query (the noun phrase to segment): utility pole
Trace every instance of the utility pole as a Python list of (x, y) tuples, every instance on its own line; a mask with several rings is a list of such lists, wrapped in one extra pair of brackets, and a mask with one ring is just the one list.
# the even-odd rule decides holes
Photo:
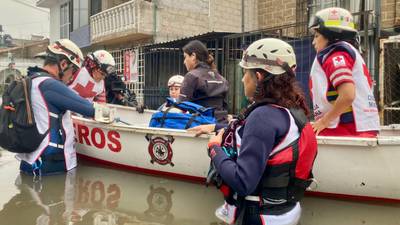
[(2, 25), (0, 25), (0, 46), (1, 48), (4, 44), (3, 37), (3, 32)]
[(245, 9), (244, 6), (245, 8), (244, 3), (246, 1), (242, 0), (241, 1), (241, 32), (243, 33), (245, 29), (245, 25), (244, 20), (245, 17), (244, 16)]

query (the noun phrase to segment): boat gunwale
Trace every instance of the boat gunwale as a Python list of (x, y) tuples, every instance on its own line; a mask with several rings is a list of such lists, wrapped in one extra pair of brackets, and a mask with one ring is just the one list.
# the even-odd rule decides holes
[(189, 137), (208, 138), (212, 136), (214, 134), (203, 134), (196, 137), (196, 134), (191, 132), (187, 132), (186, 130), (182, 130), (163, 128), (157, 128), (138, 126), (112, 123), (110, 124), (98, 122), (94, 120), (80, 117), (76, 116), (72, 116), (73, 120), (75, 120), (83, 122), (83, 124), (87, 124), (99, 126), (102, 128), (104, 128), (122, 131), (133, 133), (142, 133), (147, 134), (152, 133), (150, 134), (167, 135), (176, 136)]
[[(379, 135), (375, 138), (342, 137), (334, 136), (317, 136), (317, 143), (320, 145), (332, 145), (345, 146), (376, 147), (383, 146), (400, 145), (400, 136), (392, 135)], [(137, 125), (126, 125), (121, 123), (117, 123), (107, 124), (98, 122), (91, 119), (76, 116), (72, 116), (73, 119), (81, 121), (88, 124), (95, 124), (104, 128), (108, 128), (116, 129), (127, 132), (148, 133), (154, 134), (165, 135), (179, 136), (186, 137), (196, 137), (194, 133), (188, 132), (184, 130), (180, 130), (164, 128), (156, 128), (148, 127)], [(392, 125), (382, 126), (382, 131), (400, 131), (400, 124), (394, 124)], [(114, 108), (131, 111), (135, 113), (139, 113), (135, 107), (131, 107), (111, 104), (107, 104)], [(209, 134), (203, 134), (197, 137), (204, 138), (208, 138), (215, 134), (213, 133)], [(143, 113), (153, 113), (157, 111), (151, 110), (145, 109)]]

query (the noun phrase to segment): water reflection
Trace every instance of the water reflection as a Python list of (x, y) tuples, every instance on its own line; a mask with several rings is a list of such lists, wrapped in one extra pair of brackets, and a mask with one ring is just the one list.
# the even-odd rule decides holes
[[(17, 175), (18, 163), (6, 152), (0, 159), (1, 178), (0, 187), (2, 191), (0, 195), (0, 224), (25, 225), (33, 224), (42, 225), (55, 225), (59, 224), (68, 225), (188, 225), (222, 225), (214, 215), (214, 211), (223, 200), (220, 194), (214, 187), (207, 188), (201, 185), (154, 177), (89, 165), (80, 164), (78, 168), (66, 174), (55, 176), (44, 177), (40, 180), (34, 180), (31, 176)], [(358, 225), (400, 225), (400, 204), (371, 204), (306, 197), (303, 202), (303, 209), (301, 225), (328, 225), (335, 224)]]
[[(65, 224), (66, 218), (66, 213), (68, 210), (65, 199), (73, 199), (73, 197), (67, 195), (73, 191), (73, 186), (66, 185), (67, 177), (70, 178), (69, 175), (74, 176), (73, 172), (66, 175), (55, 176), (50, 179), (46, 178), (41, 180), (37, 179), (34, 180), (31, 176), (19, 175), (16, 180), (15, 185), (19, 191), (19, 193), (15, 195), (5, 204), (0, 212), (0, 221), (7, 221), (7, 224), (54, 224)], [(69, 187), (70, 191), (67, 190)]]
[(19, 192), (6, 203), (0, 213), (0, 221), (11, 221), (7, 224), (63, 224), (126, 225), (140, 224), (145, 225), (195, 225), (200, 224), (215, 225), (220, 224), (214, 214), (214, 210), (221, 201), (221, 196), (215, 190), (201, 185), (141, 175), (109, 169), (89, 166), (80, 166), (76, 169), (62, 175), (45, 177), (35, 180), (31, 176), (19, 175), (16, 180), (15, 184)]

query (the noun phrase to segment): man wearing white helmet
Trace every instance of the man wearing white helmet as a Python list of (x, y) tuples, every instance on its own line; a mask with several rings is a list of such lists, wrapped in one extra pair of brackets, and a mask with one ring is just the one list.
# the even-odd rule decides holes
[(380, 129), (379, 120), (377, 107), (373, 92), (372, 80), (364, 61), (358, 50), (358, 34), (351, 13), (345, 9), (339, 8), (327, 8), (316, 13), (315, 17), (311, 22), (310, 28), (314, 35), (313, 44), (317, 52), (310, 74), (310, 88), (312, 96), (315, 122), (313, 128), (317, 135), (334, 136), (344, 136), (375, 137)]
[(81, 96), (87, 99), (92, 102), (95, 101), (101, 103), (105, 103), (106, 99), (104, 79), (109, 75), (115, 72), (115, 61), (113, 57), (110, 53), (105, 50), (98, 50), (93, 53), (87, 55), (84, 60), (83, 67), (74, 76), (72, 80), (69, 85), (72, 90), (73, 90)]
[(231, 121), (227, 128), (221, 131), (215, 136), (210, 138), (208, 145), (208, 153), (212, 161), (210, 170), (215, 170), (216, 174), (210, 171), (208, 179), (216, 184), (225, 196), (225, 204), (216, 210), (216, 216), (228, 224), (259, 225), (265, 224), (272, 225), (294, 225), (299, 222), (301, 211), (299, 201), (303, 196), (305, 189), (310, 183), (311, 171), (317, 150), (316, 138), (311, 126), (307, 119), (308, 109), (304, 96), (294, 74), (296, 63), (296, 58), (293, 48), (287, 43), (281, 40), (272, 38), (266, 38), (254, 42), (247, 48), (239, 65), (244, 69), (243, 83), (246, 97), (252, 102), (243, 114), (239, 115), (238, 119)]
[[(57, 173), (72, 169), (77, 165), (74, 144), (74, 132), (71, 117), (69, 111), (75, 112), (88, 117), (95, 117), (95, 110), (93, 105), (76, 94), (65, 85), (71, 78), (73, 74), (81, 67), (82, 61), (82, 52), (73, 42), (67, 39), (61, 39), (48, 46), (47, 51), (37, 56), (44, 59), (43, 68), (35, 67), (28, 68), (28, 76), (32, 76), (31, 96), (30, 94), (34, 119), (36, 123), (37, 129), (43, 138), (39, 146), (36, 150), (30, 153), (17, 154), (17, 158), (21, 160), (20, 168), (22, 172), (32, 175), (50, 174)], [(23, 137), (28, 139), (32, 137)]]

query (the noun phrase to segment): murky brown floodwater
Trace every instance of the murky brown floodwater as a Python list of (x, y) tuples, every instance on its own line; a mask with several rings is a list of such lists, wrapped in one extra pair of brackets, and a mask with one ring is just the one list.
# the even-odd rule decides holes
[[(18, 164), (11, 153), (0, 151), (0, 177), (2, 181), (0, 185), (0, 225), (58, 224), (75, 225), (81, 224), (100, 225), (216, 225), (222, 225), (214, 215), (214, 209), (222, 203), (222, 198), (219, 192), (213, 187), (207, 188), (203, 185), (196, 184), (143, 175), (100, 167), (82, 162), (77, 169), (63, 175), (43, 177), (41, 181), (33, 181), (32, 177), (19, 175)], [(381, 205), (341, 201), (306, 197), (303, 202), (303, 212), (301, 225), (400, 225), (400, 204)]]

